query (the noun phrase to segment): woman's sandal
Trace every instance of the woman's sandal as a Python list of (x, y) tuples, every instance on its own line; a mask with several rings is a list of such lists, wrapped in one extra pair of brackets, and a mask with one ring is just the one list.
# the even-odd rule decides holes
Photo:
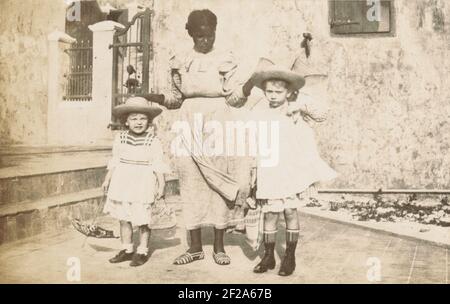
[(222, 252), (216, 253), (213, 251), (213, 257), (215, 262), (219, 265), (228, 265), (231, 263), (231, 259), (226, 253)]
[(194, 253), (185, 252), (174, 260), (173, 264), (178, 265), (182, 265), (194, 262), (195, 261), (204, 259), (204, 252), (202, 251)]

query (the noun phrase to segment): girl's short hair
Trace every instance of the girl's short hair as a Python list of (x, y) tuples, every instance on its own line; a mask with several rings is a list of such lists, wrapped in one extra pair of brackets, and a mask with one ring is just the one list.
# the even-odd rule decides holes
[(190, 13), (185, 27), (192, 38), (193, 34), (201, 28), (201, 26), (207, 26), (214, 30), (215, 32), (217, 25), (217, 17), (214, 13), (207, 9), (202, 9), (204, 10), (195, 10)]
[(274, 78), (272, 79), (268, 79), (263, 81), (262, 86), (264, 89), (265, 90), (268, 82), (274, 82), (278, 84), (279, 84), (283, 83), (285, 88), (288, 90), (291, 90), (289, 82), (283, 79), (280, 79)]
[[(148, 120), (148, 128), (146, 128), (155, 134), (157, 133), (157, 125), (153, 123), (153, 120), (147, 115), (143, 113), (141, 113), (147, 116)], [(121, 129), (123, 130), (123, 129), (127, 130), (129, 129), (125, 124), (128, 118), (128, 116), (136, 113), (129, 113), (129, 114), (119, 117), (119, 121), (121, 125)]]
[(149, 126), (153, 123), (151, 117), (148, 117), (150, 116), (144, 113), (132, 113), (134, 112), (123, 115), (119, 117), (119, 122), (124, 126), (127, 121), (129, 116), (133, 114), (142, 114), (146, 116), (147, 117)]
[(292, 89), (289, 82), (283, 79), (266, 79), (262, 84), (263, 91), (265, 92), (266, 88), (266, 85), (268, 81), (274, 82), (278, 84), (283, 84), (286, 89), (288, 94), (287, 97), (288, 102), (291, 102), (296, 100), (298, 95), (298, 90), (296, 90)]

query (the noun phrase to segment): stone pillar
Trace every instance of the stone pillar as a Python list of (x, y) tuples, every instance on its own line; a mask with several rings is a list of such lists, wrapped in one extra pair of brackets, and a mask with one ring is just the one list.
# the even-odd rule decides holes
[(116, 30), (125, 28), (122, 24), (111, 21), (103, 21), (89, 26), (89, 28), (93, 33), (93, 63), (92, 104), (93, 108), (91, 112), (90, 110), (88, 123), (92, 132), (96, 139), (107, 139), (111, 137), (111, 133), (107, 128), (111, 120), (112, 93), (113, 49), (109, 47), (113, 42), (113, 36)]
[(47, 123), (47, 143), (53, 143), (58, 141), (60, 136), (57, 131), (59, 122), (58, 124), (57, 110), (62, 98), (62, 91), (61, 93), (59, 83), (62, 75), (60, 75), (61, 67), (61, 58), (60, 43), (69, 44), (76, 42), (77, 40), (63, 32), (55, 30), (47, 36), (48, 44), (48, 100)]

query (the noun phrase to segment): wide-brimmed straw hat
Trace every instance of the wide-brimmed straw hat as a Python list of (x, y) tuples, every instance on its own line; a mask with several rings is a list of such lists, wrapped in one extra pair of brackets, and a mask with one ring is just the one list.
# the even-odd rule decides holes
[(263, 86), (265, 81), (273, 79), (283, 80), (287, 82), (288, 88), (294, 91), (298, 90), (305, 85), (305, 79), (303, 75), (297, 72), (276, 64), (270, 60), (266, 58), (260, 58), (252, 78), (254, 85), (259, 88), (264, 90)]
[(125, 103), (114, 107), (112, 112), (114, 116), (118, 117), (122, 117), (131, 113), (139, 113), (146, 114), (149, 118), (151, 120), (160, 114), (161, 114), (162, 110), (158, 105), (150, 102), (146, 99), (142, 97), (132, 97), (127, 99)]

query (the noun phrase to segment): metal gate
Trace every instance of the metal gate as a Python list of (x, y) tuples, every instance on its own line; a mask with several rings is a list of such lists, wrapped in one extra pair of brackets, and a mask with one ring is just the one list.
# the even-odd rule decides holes
[[(112, 91), (112, 107), (124, 103), (126, 99), (132, 96), (145, 96), (149, 94), (150, 66), (150, 61), (153, 56), (152, 52), (151, 33), (151, 22), (152, 10), (148, 9), (135, 15), (129, 23), (125, 25), (124, 29), (119, 30), (114, 34), (113, 43), (109, 48), (113, 48), (113, 68)], [(117, 120), (113, 118), (111, 126), (115, 129), (119, 126)]]

